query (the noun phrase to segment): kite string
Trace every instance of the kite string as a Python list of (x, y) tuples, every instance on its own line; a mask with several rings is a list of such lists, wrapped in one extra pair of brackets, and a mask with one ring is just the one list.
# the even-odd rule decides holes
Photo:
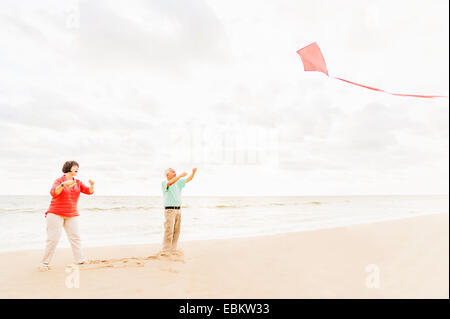
[(393, 93), (380, 89), (375, 88), (368, 86), (360, 84), (350, 81), (337, 77), (330, 76), (335, 79), (336, 79), (355, 85), (372, 90), (389, 94), (397, 96), (411, 97), (428, 98), (448, 98), (448, 96), (432, 95), (423, 95), (407, 94)]

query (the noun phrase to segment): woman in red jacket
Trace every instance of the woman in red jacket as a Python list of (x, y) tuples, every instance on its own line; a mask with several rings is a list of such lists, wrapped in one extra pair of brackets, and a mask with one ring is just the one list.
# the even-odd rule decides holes
[(71, 245), (75, 261), (78, 265), (87, 263), (81, 251), (81, 245), (78, 227), (78, 217), (77, 204), (80, 193), (91, 195), (94, 191), (94, 182), (89, 179), (90, 187), (85, 186), (81, 181), (74, 178), (78, 172), (79, 164), (75, 161), (68, 161), (64, 163), (62, 170), (65, 175), (55, 180), (50, 192), (52, 198), (50, 206), (46, 213), (47, 225), (47, 239), (45, 252), (40, 264), (40, 271), (47, 271), (49, 268), (49, 264), (53, 256), (60, 237), (62, 228), (64, 228), (67, 236)]

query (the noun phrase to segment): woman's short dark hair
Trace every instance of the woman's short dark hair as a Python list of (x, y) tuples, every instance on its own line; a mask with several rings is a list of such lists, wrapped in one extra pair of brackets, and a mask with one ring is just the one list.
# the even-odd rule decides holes
[(62, 168), (62, 172), (65, 173), (66, 173), (70, 172), (72, 167), (75, 166), (79, 167), (79, 164), (75, 161), (66, 161), (63, 166)]

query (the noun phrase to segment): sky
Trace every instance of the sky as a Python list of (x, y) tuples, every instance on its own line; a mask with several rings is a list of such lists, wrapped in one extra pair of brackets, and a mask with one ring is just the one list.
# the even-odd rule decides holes
[(0, 4), (0, 176), (0, 194), (47, 195), (54, 180), (62, 175), (61, 169), (65, 160), (77, 160), (80, 165), (78, 178), (85, 182), (95, 180), (96, 195), (160, 195), (164, 169), (171, 166), (179, 173), (197, 168), (197, 175), (183, 193), (188, 196), (208, 196), (448, 194), (449, 130), (449, 100), (399, 97), (372, 91), (338, 81), (316, 72), (304, 72), (297, 50), (315, 41), (323, 52), (330, 75), (398, 93), (448, 95), (449, 62), (449, 4), (447, 0), (419, 1), (311, 1), (283, 0), (247, 1), (189, 0), (69, 1), (65, 0), (25, 1), (4, 0)]

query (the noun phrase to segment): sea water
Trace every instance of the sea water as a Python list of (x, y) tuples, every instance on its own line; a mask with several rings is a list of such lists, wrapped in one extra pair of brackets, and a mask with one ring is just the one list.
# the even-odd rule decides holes
[[(330, 196), (264, 197), (183, 197), (180, 241), (185, 241), (229, 238), (255, 236), (291, 232), (305, 231), (404, 218), (408, 217), (449, 212), (448, 194), (434, 196)], [(83, 246), (131, 245), (136, 244), (162, 243), (164, 214), (161, 197), (105, 196), (82, 196), (78, 203), (80, 230)], [(50, 196), (0, 196), (0, 251), (44, 248), (46, 235), (45, 214), (50, 202)], [(63, 231), (58, 247), (71, 247)]]

